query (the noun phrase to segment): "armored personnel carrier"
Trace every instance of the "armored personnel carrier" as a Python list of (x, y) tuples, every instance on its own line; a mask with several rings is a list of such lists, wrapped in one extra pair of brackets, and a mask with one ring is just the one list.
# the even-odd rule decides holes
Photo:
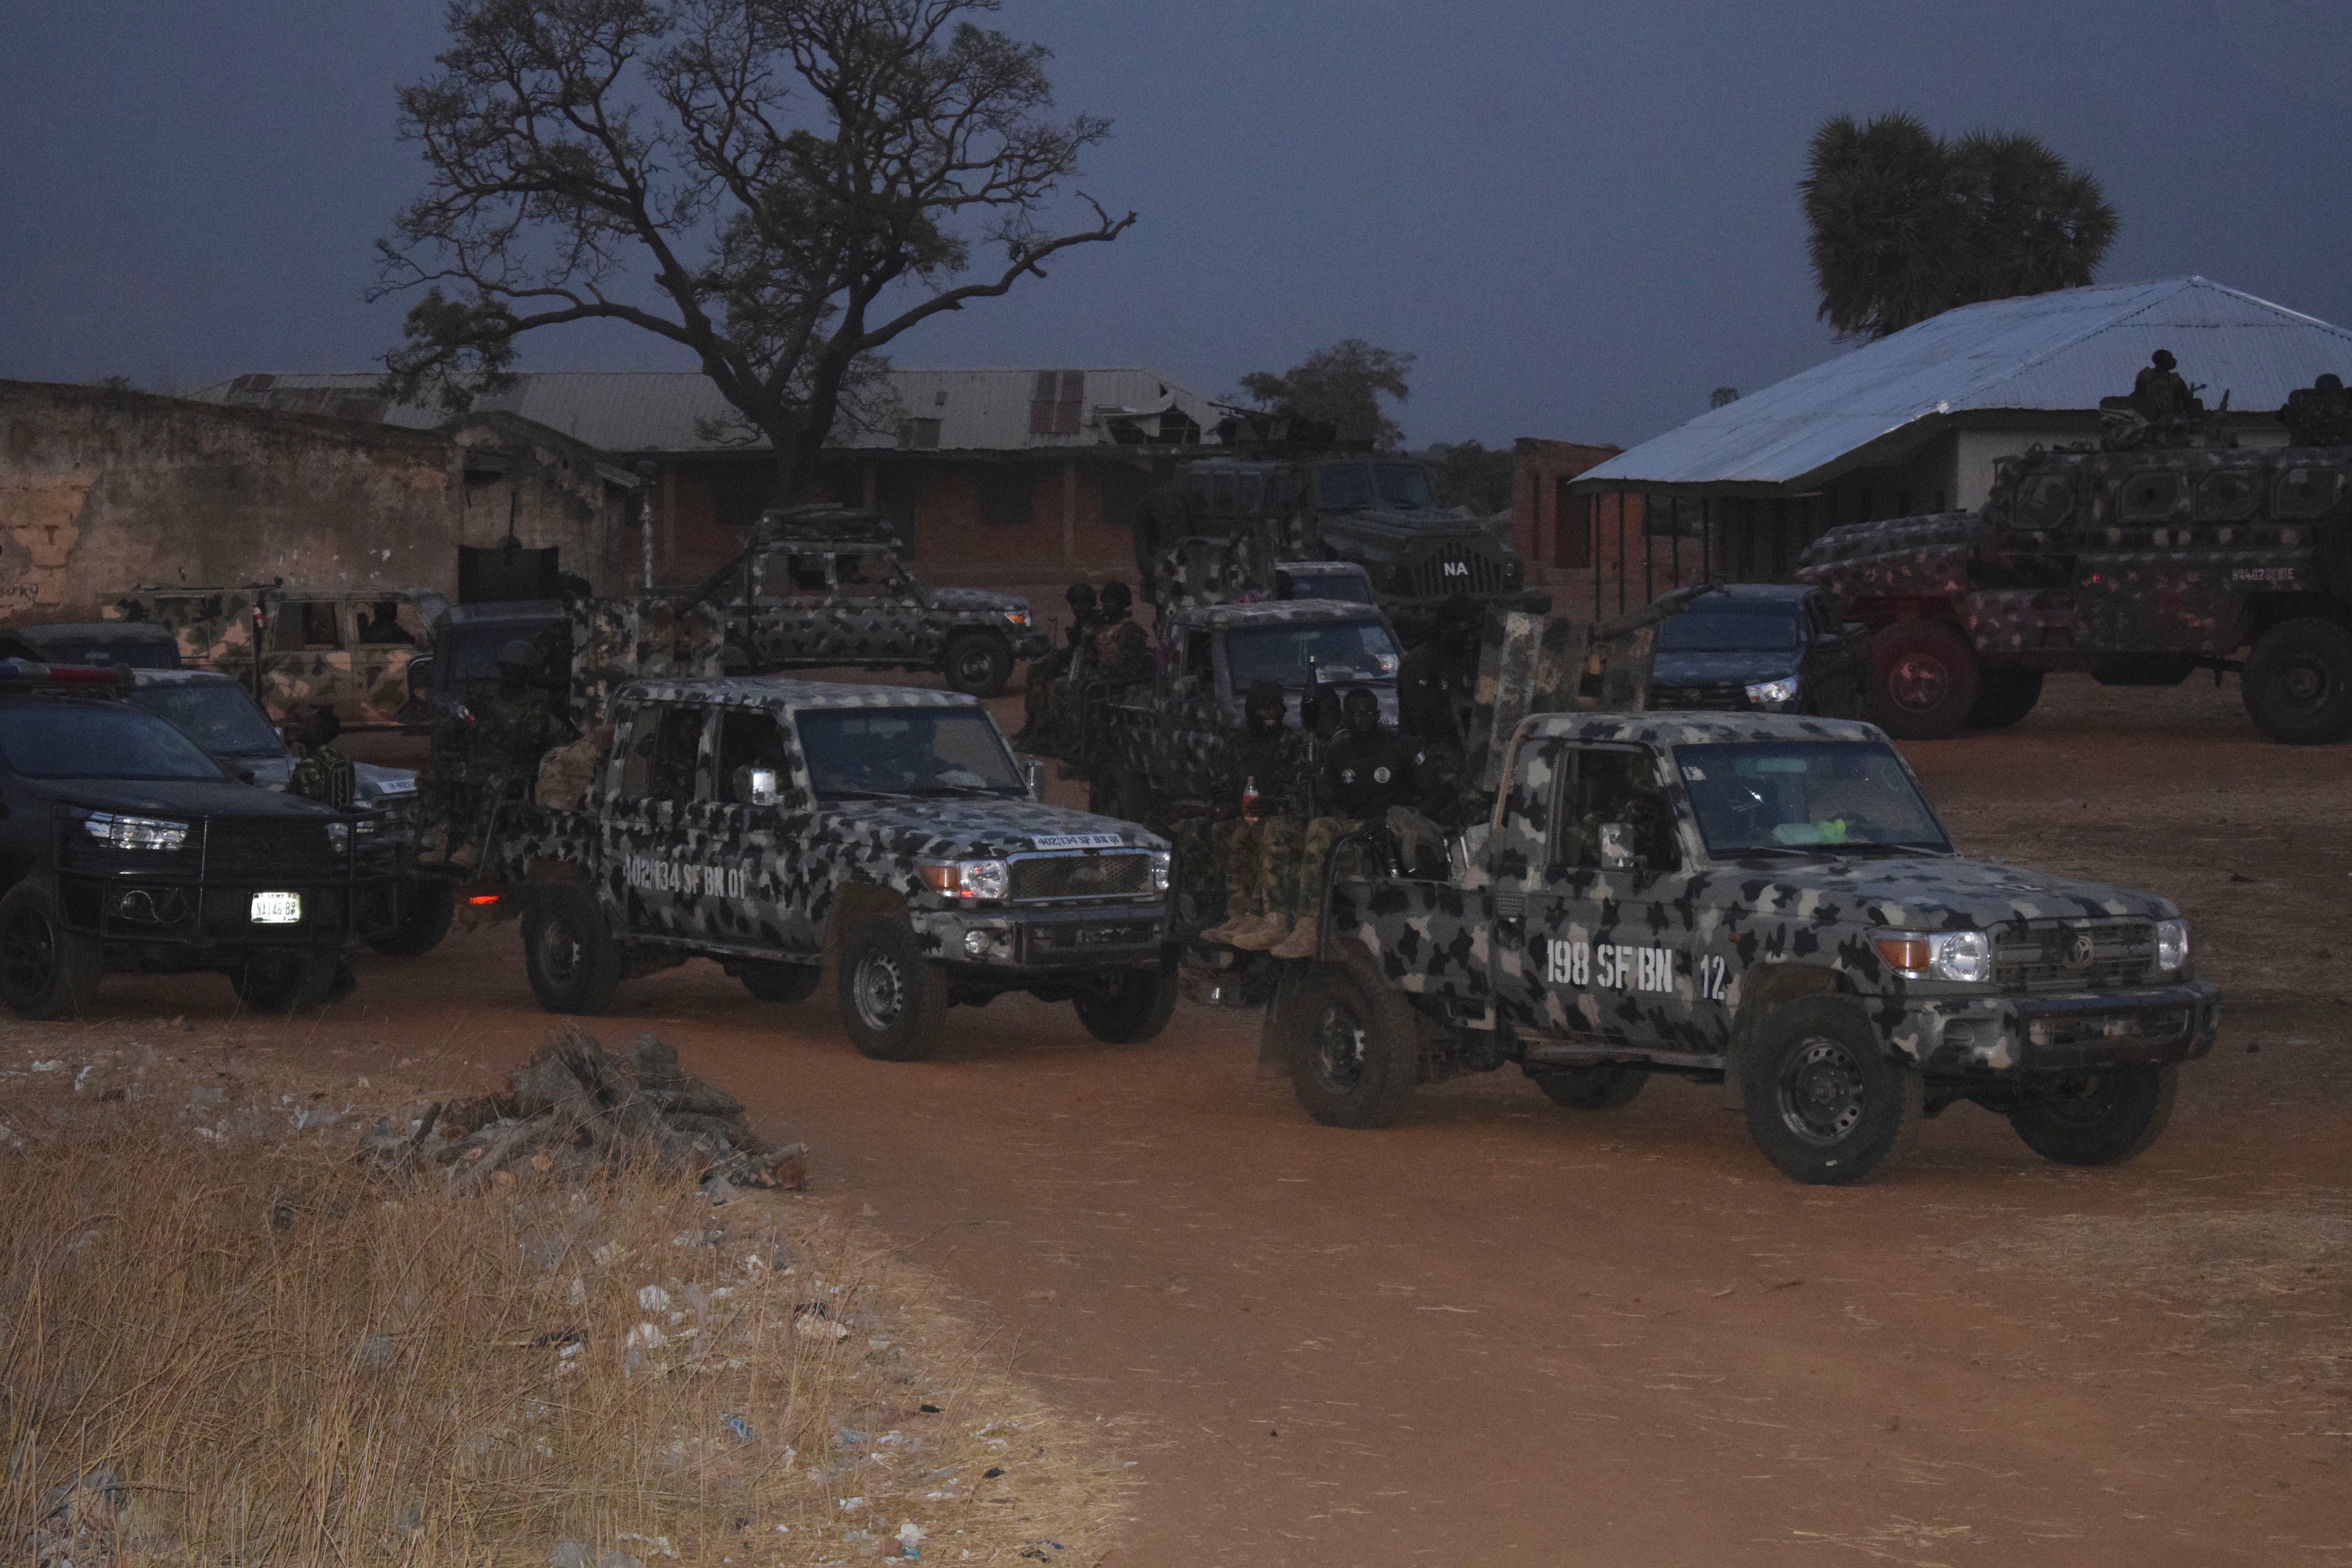
[(1984, 509), (1848, 525), (1824, 532), (1801, 555), (1797, 576), (1833, 593), (1844, 616), (1873, 627), (1872, 716), (1899, 739), (1928, 739), (2016, 723), (2036, 705), (2045, 672), (2085, 669), (2105, 685), (2176, 686), (2200, 669), (2238, 674), (2246, 711), (2264, 735), (2286, 744), (2333, 743), (2352, 733), (2352, 448), (2184, 447), (2042, 451), (2001, 459)]

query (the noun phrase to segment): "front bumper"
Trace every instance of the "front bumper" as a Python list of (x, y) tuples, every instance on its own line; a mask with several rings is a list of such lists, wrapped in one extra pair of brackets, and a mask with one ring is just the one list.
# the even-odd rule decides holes
[(1166, 934), (1165, 904), (1155, 902), (1029, 910), (1014, 910), (917, 911), (912, 918), (919, 941), (943, 963), (991, 970), (1060, 971), (1133, 968), (1158, 963)]
[(1907, 1002), (1892, 1034), (1893, 1043), (1930, 1076), (2013, 1080), (2059, 1079), (2122, 1067), (2164, 1065), (2203, 1057), (2216, 1042), (2220, 1013), (2220, 988), (2210, 982), (2194, 981), (2170, 987), (2099, 994), (1921, 998)]
[(1030, 660), (1042, 658), (1053, 650), (1053, 639), (1045, 631), (1034, 627), (1028, 630), (1017, 633), (1011, 639), (1013, 653), (1016, 660)]

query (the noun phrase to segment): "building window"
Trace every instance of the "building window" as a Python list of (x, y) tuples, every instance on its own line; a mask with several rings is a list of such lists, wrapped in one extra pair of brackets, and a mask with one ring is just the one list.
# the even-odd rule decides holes
[(1085, 372), (1081, 370), (1037, 371), (1031, 403), (1029, 431), (1030, 436), (1076, 436), (1079, 431), (1084, 402)]
[(1568, 569), (1586, 569), (1591, 566), (1592, 502), (1587, 498), (1570, 494), (1571, 479), (1561, 478), (1555, 480), (1554, 524), (1556, 532), (1555, 564)]
[(902, 449), (919, 450), (934, 450), (940, 447), (942, 420), (935, 417), (915, 417), (901, 422), (898, 433), (898, 445)]

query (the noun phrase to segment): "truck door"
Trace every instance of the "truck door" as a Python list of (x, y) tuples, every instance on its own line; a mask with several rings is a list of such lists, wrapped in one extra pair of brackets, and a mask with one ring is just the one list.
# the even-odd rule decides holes
[(297, 719), (319, 704), (331, 704), (344, 723), (361, 722), (341, 601), (331, 598), (306, 599), (291, 596), (272, 600), (263, 657), (263, 703), (279, 723)]
[(2235, 628), (2212, 626), (2210, 616), (2187, 612), (2187, 599), (2208, 596), (2191, 586), (2212, 575), (2210, 552), (2184, 549), (2190, 540), (2191, 500), (2189, 474), (2173, 458), (2130, 468), (2116, 475), (2103, 507), (2077, 510), (2074, 531), (2077, 579), (2074, 594), (2076, 646), (2102, 651), (2226, 650), (2208, 647), (2214, 635), (2229, 637)]
[(646, 934), (686, 934), (696, 931), (709, 833), (705, 813), (698, 812), (714, 712), (701, 705), (646, 702), (624, 716), (616, 783), (599, 823), (604, 888), (617, 888), (621, 902), (615, 922), (625, 931)]
[(751, 653), (758, 668), (778, 668), (814, 658), (822, 640), (821, 626), (831, 594), (830, 560), (825, 554), (781, 549), (763, 552), (757, 557)]
[(1507, 1022), (1561, 1042), (1697, 1054), (1720, 1052), (1728, 1012), (1719, 1002), (1718, 960), (1694, 928), (1690, 845), (1655, 753), (1638, 745), (1560, 742), (1548, 752), (1549, 818), (1538, 843), (1532, 822), (1518, 830), (1530, 840), (1525, 881), (1524, 935), (1515, 976), (1497, 975), (1497, 994)]
[[(783, 955), (815, 957), (821, 945), (811, 915), (814, 891), (806, 886), (796, 848), (804, 842), (812, 818), (805, 771), (789, 731), (774, 714), (761, 710), (729, 708), (720, 710), (712, 831), (713, 858), (719, 866), (720, 889), (712, 936), (730, 945), (768, 949)], [(759, 785), (772, 779), (773, 797), (762, 799)]]
[(845, 551), (833, 556), (834, 585), (832, 603), (821, 619), (823, 656), (848, 662), (909, 658), (920, 638), (923, 612), (910, 583), (888, 553)]

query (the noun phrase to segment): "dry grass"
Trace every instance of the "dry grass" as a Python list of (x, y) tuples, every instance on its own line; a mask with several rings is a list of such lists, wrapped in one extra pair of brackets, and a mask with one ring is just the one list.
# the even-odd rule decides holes
[(124, 1482), (71, 1552), (85, 1568), (98, 1547), (122, 1563), (544, 1563), (567, 1542), (583, 1565), (615, 1551), (647, 1563), (803, 1563), (900, 1555), (902, 1532), (929, 1561), (1092, 1562), (1126, 1488), (1122, 1472), (990, 1365), (982, 1346), (929, 1302), (929, 1282), (861, 1245), (824, 1205), (766, 1194), (715, 1209), (687, 1183), (641, 1172), (572, 1186), (525, 1167), (514, 1181), (453, 1196), (436, 1176), (394, 1184), (355, 1162), (356, 1123), (380, 1110), (311, 1085), (228, 1080), (131, 1048), (73, 1054), (42, 1073), (14, 1049), (0, 1066), (0, 1557), (17, 1562), (61, 1488), (102, 1468)]

